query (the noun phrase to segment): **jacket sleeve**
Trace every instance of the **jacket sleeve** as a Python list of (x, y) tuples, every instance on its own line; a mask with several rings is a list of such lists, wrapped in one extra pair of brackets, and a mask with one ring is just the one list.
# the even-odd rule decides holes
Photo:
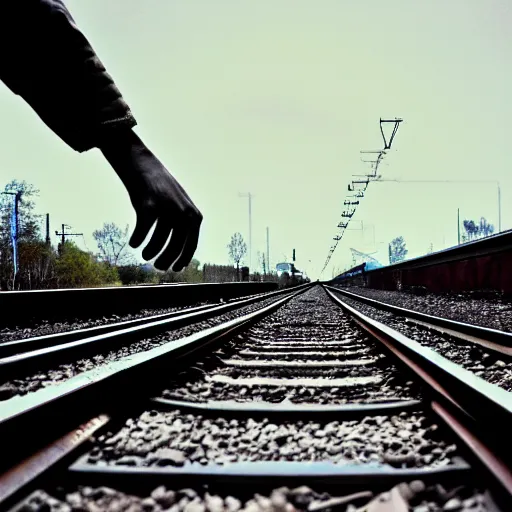
[(97, 146), (100, 139), (109, 129), (124, 126), (130, 128), (136, 125), (136, 121), (118, 89), (86, 38), (78, 28), (62, 0), (6, 0), (0, 9), (0, 42), (2, 49), (0, 56), (0, 79), (16, 94), (22, 97), (51, 129), (74, 150), (82, 152)]

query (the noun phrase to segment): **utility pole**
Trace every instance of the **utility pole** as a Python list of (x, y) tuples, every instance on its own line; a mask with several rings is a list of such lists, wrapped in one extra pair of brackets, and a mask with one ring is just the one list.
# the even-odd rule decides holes
[(498, 232), (501, 233), (501, 192), (500, 183), (498, 182), (497, 181), (498, 199)]
[(266, 230), (266, 252), (267, 270), (268, 274), (270, 274), (270, 268), (269, 249), (269, 227), (267, 227)]
[(71, 226), (64, 224), (62, 224), (62, 232), (60, 233), (57, 231), (55, 231), (55, 235), (63, 237), (61, 239), (60, 254), (63, 251), (65, 242), (65, 238), (71, 236), (83, 236), (83, 233), (66, 233), (65, 230), (67, 228), (71, 229)]
[(460, 208), (458, 208), (457, 211), (457, 222), (458, 230), (457, 228), (458, 236), (458, 245), (460, 245)]
[(248, 197), (249, 213), (249, 269), (253, 268), (252, 267), (252, 199), (253, 195), (249, 192), (250, 193), (243, 193), (245, 194), (239, 193), (240, 198), (241, 197)]
[(46, 245), (50, 246), (51, 245), (50, 234), (50, 226), (49, 213), (47, 213), (46, 216)]
[(13, 284), (13, 290), (14, 286), (16, 277), (18, 270), (18, 249), (19, 227), (19, 204), (22, 192), (19, 191), (15, 192), (2, 192), (2, 194), (15, 196), (14, 209), (14, 224), (11, 217), (11, 238), (13, 246), (13, 267), (14, 271)]

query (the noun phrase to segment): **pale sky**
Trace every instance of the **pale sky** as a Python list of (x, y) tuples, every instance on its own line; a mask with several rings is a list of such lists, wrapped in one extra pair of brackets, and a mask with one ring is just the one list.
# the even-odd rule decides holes
[[(366, 226), (365, 232), (351, 231), (342, 239), (323, 277), (331, 277), (333, 268), (344, 268), (351, 264), (350, 247), (372, 253), (387, 264), (387, 243), (396, 236), (404, 236), (411, 257), (424, 254), (432, 243), (436, 251), (457, 243), (457, 208), (461, 208), (461, 219), (485, 217), (498, 228), (497, 180), (501, 184), (502, 230), (512, 228), (512, 154), (507, 148), (512, 112), (512, 35), (512, 5), (509, 0), (317, 0), (147, 0), (67, 0), (68, 7), (117, 84), (138, 121), (137, 132), (186, 189), (205, 217), (196, 256), (201, 262), (228, 263), (226, 244), (237, 230), (248, 240), (248, 202), (239, 192), (253, 193), (253, 263), (258, 251), (265, 251), (265, 229), (269, 226), (271, 265), (290, 258), (293, 247), (297, 252), (297, 266), (316, 279), (335, 235), (351, 175), (364, 173), (369, 167), (360, 161), (360, 150), (382, 149), (379, 118), (404, 118), (380, 172), (384, 179), (425, 180), (489, 180), (495, 183), (371, 183), (349, 227)], [(134, 226), (135, 215), (123, 186), (97, 149), (80, 155), (69, 148), (47, 128), (24, 102), (0, 83), (0, 186), (14, 178), (31, 182), (41, 190), (37, 211), (50, 214), (52, 234), (64, 222), (85, 235), (85, 245), (96, 252), (92, 232), (107, 221)]]

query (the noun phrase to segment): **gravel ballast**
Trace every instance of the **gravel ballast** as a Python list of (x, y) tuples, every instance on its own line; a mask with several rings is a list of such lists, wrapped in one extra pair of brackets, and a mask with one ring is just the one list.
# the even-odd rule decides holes
[(344, 421), (318, 422), (308, 421), (273, 423), (268, 420), (208, 418), (192, 414), (182, 414), (178, 411), (162, 412), (154, 410), (144, 412), (138, 417), (128, 419), (123, 427), (115, 433), (108, 433), (100, 437), (97, 444), (86, 458), (91, 464), (146, 467), (182, 466), (189, 463), (212, 464), (265, 461), (326, 461), (334, 463), (383, 464), (395, 467), (442, 467), (450, 464), (456, 452), (456, 446), (447, 444), (440, 435), (439, 428), (421, 413), (403, 413), (391, 416), (369, 416), (357, 421)]
[[(82, 319), (78, 318), (71, 318), (66, 321), (62, 321), (54, 323), (50, 323), (44, 320), (34, 321), (25, 326), (7, 327), (0, 329), (0, 343), (17, 340), (41, 336), (45, 336), (58, 333), (91, 328), (122, 322), (146, 318), (151, 316), (168, 314), (182, 311), (185, 312), (192, 308), (209, 305), (220, 305), (220, 303), (214, 303), (210, 301), (205, 301), (185, 306), (153, 309), (144, 309), (140, 311), (128, 314), (120, 315), (115, 314), (98, 318)], [(229, 303), (250, 298), (255, 295), (251, 295), (227, 300), (221, 303)]]
[(512, 364), (500, 354), (487, 349), (481, 346), (467, 342), (421, 327), (414, 323), (388, 312), (382, 311), (340, 294), (339, 298), (367, 316), (387, 325), (423, 345), (434, 350), (448, 359), (473, 372), (484, 380), (497, 385), (508, 391), (512, 391)]
[(405, 292), (381, 290), (361, 287), (342, 287), (338, 287), (350, 292), (393, 305), (422, 312), (430, 315), (439, 316), (462, 322), (510, 332), (512, 331), (512, 300), (508, 299), (497, 293), (489, 293), (484, 297), (476, 298), (477, 293), (455, 294), (438, 294), (428, 293), (421, 295)]
[(53, 512), (70, 512), (74, 511), (95, 512), (107, 510), (114, 512), (267, 512), (335, 512), (363, 512), (367, 510), (377, 511), (377, 505), (392, 507), (385, 510), (421, 512), (445, 511), (484, 512), (495, 509), (487, 493), (469, 486), (463, 486), (456, 488), (445, 488), (439, 484), (426, 486), (422, 480), (415, 480), (408, 483), (403, 482), (385, 492), (375, 493), (370, 490), (348, 493), (320, 492), (304, 485), (296, 488), (280, 487), (270, 492), (260, 491), (253, 485), (245, 491), (245, 496), (211, 493), (205, 490), (188, 488), (174, 489), (159, 486), (146, 495), (129, 494), (107, 487), (96, 488), (85, 486), (72, 489), (58, 488), (52, 491), (36, 490), (11, 512), (30, 512), (38, 510), (45, 510)]
[(163, 398), (203, 402), (210, 400), (234, 400), (238, 402), (261, 401), (277, 403), (288, 401), (295, 403), (337, 404), (387, 402), (396, 400), (419, 399), (419, 391), (413, 383), (402, 376), (391, 360), (382, 354), (382, 348), (352, 323), (349, 318), (326, 294), (320, 287), (315, 287), (294, 299), (274, 313), (256, 324), (246, 332), (235, 337), (202, 361), (195, 364), (192, 371), (186, 370), (176, 377), (162, 393)]
[(0, 330), (0, 343), (17, 340), (41, 336), (45, 336), (63, 332), (67, 332), (76, 330), (102, 326), (127, 321), (145, 318), (156, 315), (160, 315), (172, 313), (180, 311), (185, 311), (192, 308), (209, 304), (208, 302), (201, 302), (189, 306), (155, 309), (145, 309), (137, 313), (122, 315), (114, 315), (91, 319), (82, 319), (76, 318), (54, 323), (50, 323), (44, 320), (39, 323), (35, 323), (29, 326), (21, 327), (4, 328)]

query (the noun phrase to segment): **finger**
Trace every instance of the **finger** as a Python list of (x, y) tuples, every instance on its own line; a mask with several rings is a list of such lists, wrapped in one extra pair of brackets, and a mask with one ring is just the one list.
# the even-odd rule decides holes
[(131, 237), (129, 243), (132, 248), (137, 248), (142, 244), (146, 237), (156, 220), (156, 215), (150, 214), (145, 211), (141, 213), (137, 213), (137, 217), (136, 224), (135, 228)]
[(173, 268), (174, 271), (178, 271), (180, 270), (189, 264), (197, 248), (199, 236), (200, 226), (201, 222), (192, 224), (194, 225), (189, 228), (188, 236), (185, 243), (185, 246), (178, 260), (174, 263)]
[(150, 260), (156, 256), (162, 249), (165, 245), (166, 242), (169, 237), (172, 227), (171, 221), (164, 219), (160, 218), (157, 223), (155, 230), (149, 242), (145, 248), (142, 253), (142, 257), (146, 260)]
[(182, 252), (188, 233), (188, 229), (185, 227), (181, 227), (177, 228), (174, 228), (171, 238), (167, 246), (155, 262), (154, 266), (160, 270), (167, 270)]

